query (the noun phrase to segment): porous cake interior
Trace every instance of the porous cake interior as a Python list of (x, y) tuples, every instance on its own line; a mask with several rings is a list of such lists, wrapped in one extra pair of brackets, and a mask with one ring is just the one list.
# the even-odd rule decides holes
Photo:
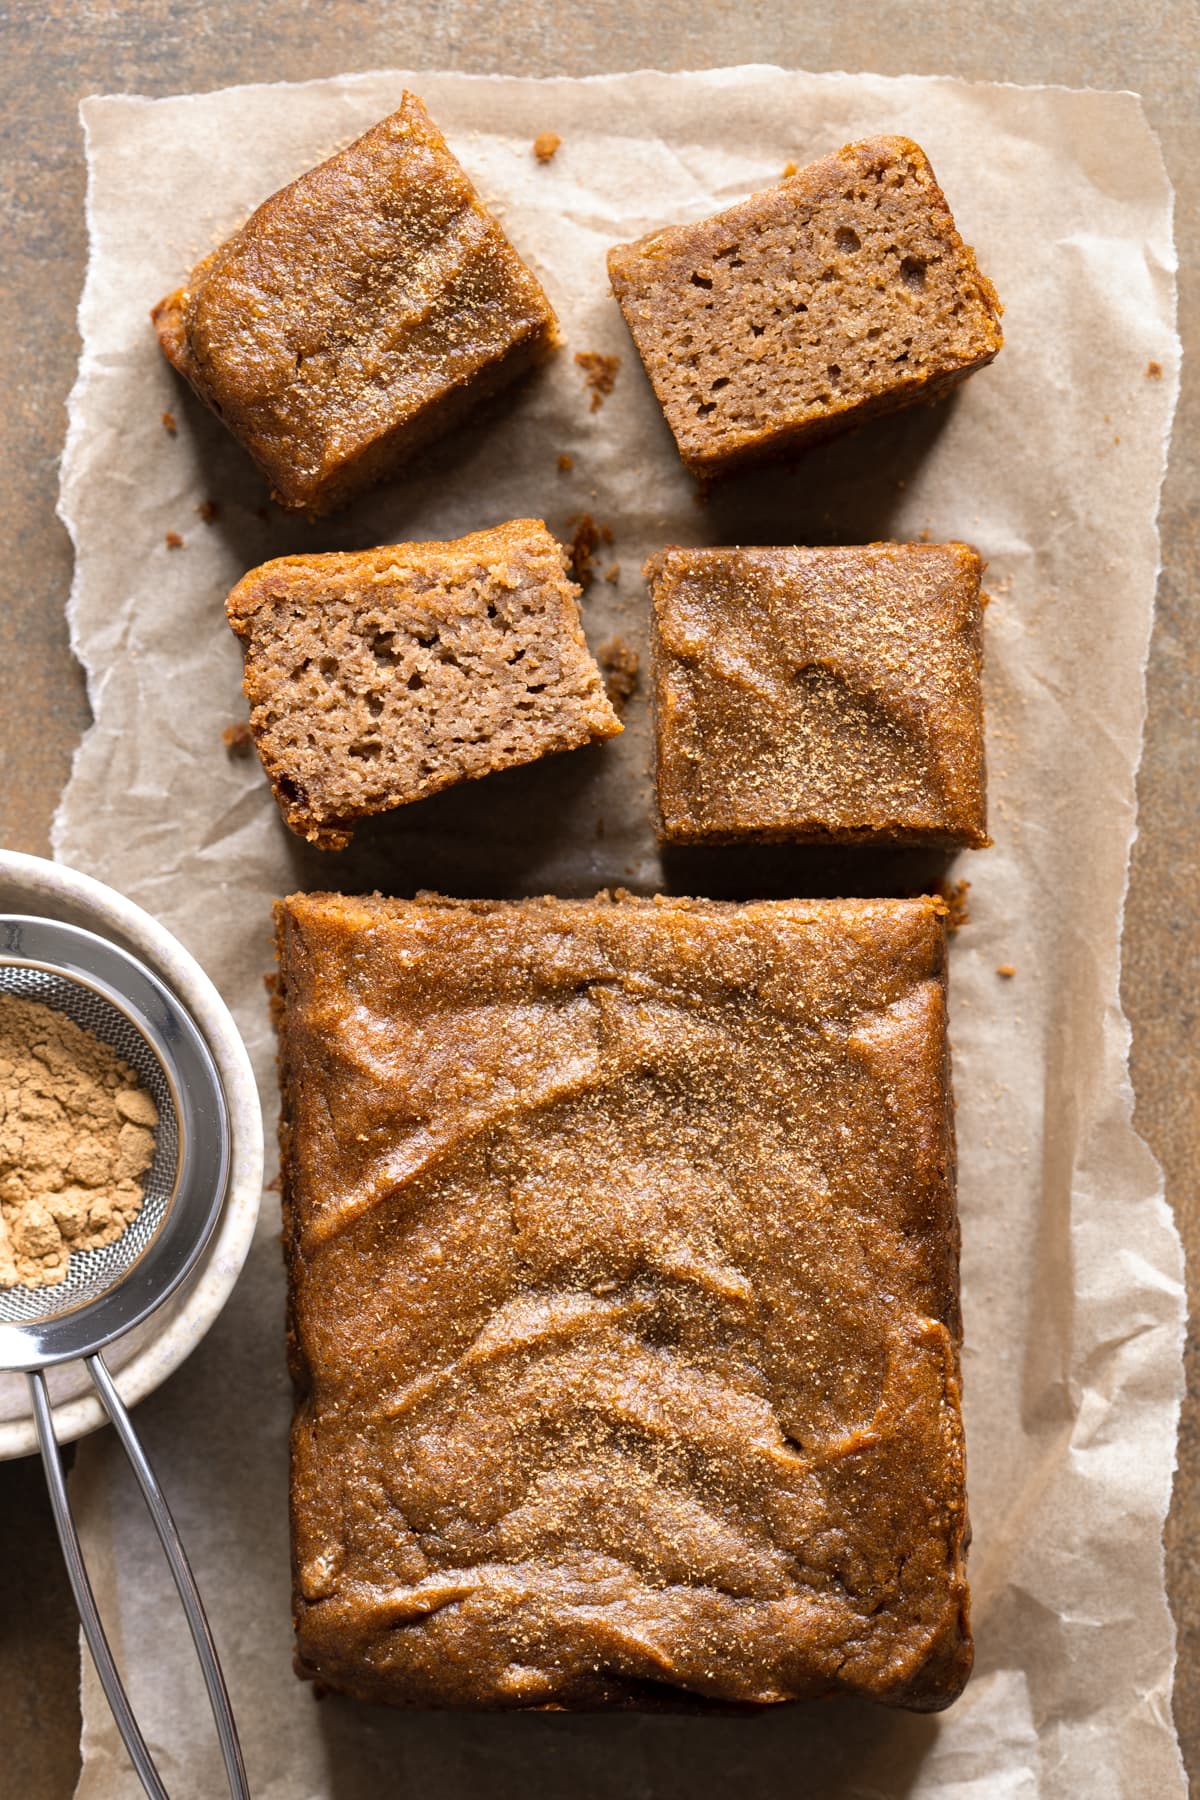
[(900, 138), (856, 144), (712, 219), (664, 232), (613, 252), (610, 266), (652, 381), (683, 450), (713, 461), (743, 449), (746, 438), (809, 422), (990, 359), (1000, 345), (995, 296), (961, 239), (928, 163), (918, 147)]
[(564, 578), (561, 549), (541, 526), (522, 544), (518, 531), (480, 535), (459, 545), (404, 546), (347, 556), (286, 560), (259, 573), (275, 586), (240, 623), (231, 599), (231, 623), (249, 638), (246, 675), (256, 742), (290, 824), (327, 848), (346, 842), (348, 821), (426, 796), (450, 784), (614, 734), (621, 730), (584, 639), (572, 585)]

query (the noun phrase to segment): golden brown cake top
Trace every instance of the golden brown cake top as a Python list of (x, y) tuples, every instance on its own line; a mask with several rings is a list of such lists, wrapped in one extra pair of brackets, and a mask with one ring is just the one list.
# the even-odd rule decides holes
[(471, 385), (521, 345), (556, 341), (556, 325), (546, 296), (487, 209), (418, 98), (406, 92), (397, 110), (345, 148), (268, 199), (235, 234), (193, 270), (185, 287), (161, 301), (154, 314), (162, 347), (265, 470), (281, 501), (317, 509), (334, 502), (393, 435), (416, 428), (429, 409), (455, 405)]
[(925, 153), (907, 137), (876, 137), (853, 143), (711, 218), (662, 229), (608, 252), (611, 284), (685, 461), (698, 475), (717, 473), (760, 455), (780, 453), (868, 415), (925, 397), (991, 359), (1002, 345), (996, 293), (964, 244)]
[(971, 1665), (962, 1556), (966, 1521), (957, 1368), (957, 1244), (944, 1011), (945, 933), (937, 901), (782, 902), (735, 906), (681, 900), (482, 903), (295, 895), (277, 908), (287, 1222), (297, 1406), (292, 1497), (300, 1668), (361, 1697), (419, 1704), (537, 1706), (685, 1699), (767, 1702), (843, 1689), (921, 1708), (949, 1703)]
[(449, 785), (619, 734), (621, 728), (583, 634), (576, 587), (566, 576), (566, 554), (541, 521), (523, 518), (452, 541), (392, 545), (359, 552), (297, 555), (273, 560), (248, 573), (227, 598), (227, 616), (245, 649), (244, 683), (254, 741), (289, 826), (322, 848), (344, 848), (358, 819), (435, 794)]
[(668, 548), (645, 565), (653, 596), (658, 795), (663, 836), (676, 843), (754, 837), (981, 846), (987, 843), (982, 668), (981, 558), (966, 544), (881, 543), (846, 547)]

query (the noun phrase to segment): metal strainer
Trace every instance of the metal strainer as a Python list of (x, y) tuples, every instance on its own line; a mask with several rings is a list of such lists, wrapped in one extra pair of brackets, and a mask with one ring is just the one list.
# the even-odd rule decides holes
[(121, 1735), (144, 1789), (156, 1800), (169, 1800), (127, 1698), (100, 1620), (68, 1502), (44, 1371), (55, 1364), (82, 1359), (130, 1462), (166, 1555), (192, 1634), (212, 1706), (231, 1794), (247, 1800), (249, 1792), (232, 1710), (201, 1599), (174, 1522), (101, 1353), (160, 1306), (192, 1271), (220, 1216), (230, 1176), (230, 1130), (223, 1086), (208, 1047), (187, 1011), (150, 970), (119, 947), (93, 933), (53, 920), (0, 914), (0, 991), (52, 1006), (116, 1050), (153, 1097), (159, 1112), (154, 1159), (146, 1177), (143, 1209), (118, 1239), (102, 1248), (70, 1254), (67, 1278), (55, 1286), (0, 1288), (0, 1370), (26, 1372), (53, 1511), (83, 1629)]

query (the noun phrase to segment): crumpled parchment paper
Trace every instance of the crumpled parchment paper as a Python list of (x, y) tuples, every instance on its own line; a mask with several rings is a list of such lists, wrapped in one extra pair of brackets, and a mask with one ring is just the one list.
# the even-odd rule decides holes
[[(1117, 969), (1158, 551), (1155, 515), (1177, 382), (1170, 188), (1136, 96), (752, 68), (550, 81), (384, 73), (161, 100), (87, 100), (91, 250), (61, 502), (78, 554), (70, 620), (96, 712), (55, 825), (56, 855), (112, 883), (163, 919), (200, 958), (234, 1009), (274, 1106), (266, 993), (270, 897), (302, 885), (482, 893), (587, 892), (606, 882), (721, 894), (905, 891), (943, 873), (936, 859), (790, 850), (677, 854), (661, 869), (652, 837), (647, 694), (635, 696), (622, 740), (456, 790), (369, 827), (342, 858), (312, 853), (284, 832), (255, 759), (228, 754), (221, 730), (243, 716), (239, 653), (222, 617), (223, 594), (250, 565), (282, 552), (447, 536), (527, 513), (567, 536), (582, 511), (613, 533), (583, 611), (593, 647), (617, 632), (645, 655), (647, 613), (640, 561), (661, 544), (966, 537), (988, 558), (987, 673), (993, 850), (958, 859), (972, 917), (953, 945), (952, 1020), (961, 1153), (966, 1397), (978, 1668), (963, 1700), (936, 1720), (840, 1702), (747, 1719), (397, 1715), (315, 1697), (290, 1672), (282, 1277), (272, 1196), (244, 1278), (210, 1339), (137, 1416), (191, 1548), (225, 1659), (256, 1795), (272, 1800), (379, 1795), (487, 1796), (921, 1795), (970, 1800), (1183, 1793), (1168, 1700), (1174, 1650), (1160, 1552), (1181, 1380), (1181, 1253), (1152, 1157), (1133, 1131)], [(315, 527), (277, 514), (250, 464), (165, 367), (146, 309), (262, 198), (394, 107), (407, 83), (419, 93), (547, 286), (571, 341), (552, 368), (340, 518)], [(914, 135), (928, 151), (964, 232), (1004, 299), (1007, 348), (946, 405), (896, 418), (698, 502), (632, 351), (603, 273), (605, 247), (660, 223), (701, 216), (852, 138), (881, 130)], [(105, 1433), (81, 1444), (72, 1488), (136, 1705), (177, 1800), (223, 1792), (210, 1725), (168, 1579), (115, 1448)], [(84, 1800), (136, 1793), (90, 1668), (85, 1667)], [(613, 395), (591, 412), (577, 350), (622, 357)], [(544, 166), (529, 146), (546, 129), (563, 144)]]

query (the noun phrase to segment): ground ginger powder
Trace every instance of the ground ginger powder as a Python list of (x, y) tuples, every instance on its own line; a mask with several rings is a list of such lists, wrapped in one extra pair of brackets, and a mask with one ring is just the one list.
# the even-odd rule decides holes
[(115, 1050), (53, 1008), (10, 994), (0, 994), (0, 1287), (50, 1285), (65, 1279), (70, 1251), (97, 1248), (117, 1239), (142, 1207), (145, 1175), (153, 1159), (158, 1112), (153, 1100)]

